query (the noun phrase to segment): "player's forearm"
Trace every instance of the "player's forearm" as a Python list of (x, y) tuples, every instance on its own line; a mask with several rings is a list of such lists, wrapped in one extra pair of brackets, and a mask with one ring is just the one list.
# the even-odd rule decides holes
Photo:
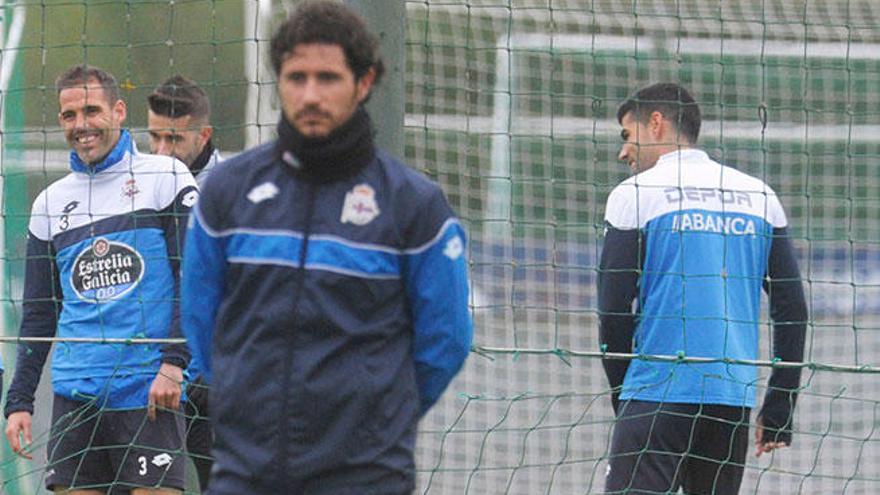
[[(607, 231), (600, 260), (598, 279), (599, 339), (602, 351), (617, 353), (631, 353), (633, 346), (633, 337), (636, 321), (635, 316), (632, 312), (632, 304), (637, 294), (638, 275), (641, 263), (639, 235), (638, 230), (619, 230), (609, 227)], [(612, 400), (616, 408), (616, 400), (629, 366), (629, 360), (604, 359), (602, 364), (610, 386), (614, 390)]]
[(444, 303), (437, 302), (436, 307), (437, 311), (431, 311), (432, 316), (417, 319), (413, 348), (417, 384), (419, 388), (422, 414), (426, 413), (438, 399), (461, 368), (469, 354), (473, 336), (473, 330), (466, 302), (467, 286), (465, 281), (458, 289), (450, 291), (460, 293), (461, 297), (452, 297), (456, 301)]
[[(43, 367), (45, 363), (51, 348), (51, 343), (45, 342), (24, 342), (19, 344), (17, 352), (16, 366), (12, 382), (8, 391), (4, 412), (7, 417), (13, 412), (26, 411), (33, 413), (34, 395), (39, 383)], [(44, 323), (36, 322), (22, 324), (20, 335), (24, 337), (53, 337), (55, 333), (55, 324), (53, 319)]]
[[(601, 351), (612, 353), (631, 353), (633, 349), (632, 344), (635, 320), (631, 314), (627, 316), (608, 316), (600, 317), (600, 339)], [(611, 388), (619, 388), (622, 384), (630, 361), (619, 359), (604, 359), (602, 363)]]
[[(599, 340), (602, 351), (612, 353), (631, 353), (633, 349), (633, 337), (635, 325), (635, 316), (626, 309), (619, 306), (615, 307), (605, 299), (606, 304), (600, 305), (599, 328)], [(617, 390), (622, 386), (630, 361), (619, 359), (603, 359), (602, 363), (611, 388)]]
[(435, 403), (462, 366), (469, 353), (473, 335), (473, 327), (468, 306), (468, 286), (465, 235), (462, 225), (450, 218), (441, 229), (433, 244), (416, 253), (409, 255), (406, 264), (408, 268), (405, 276), (406, 290), (413, 316), (413, 356), (421, 403), (421, 414), (425, 413)]
[[(770, 304), (770, 315), (773, 321), (773, 356), (780, 360), (790, 362), (799, 362), (803, 360), (808, 312), (794, 250), (787, 229), (774, 229), (774, 236), (768, 263), (768, 277), (765, 286)], [(765, 426), (765, 440), (790, 443), (793, 414), (800, 385), (801, 368), (773, 368), (760, 415)]]
[[(765, 428), (765, 440), (790, 443), (794, 410), (797, 400), (801, 377), (801, 368), (774, 368), (771, 374), (760, 414)], [(774, 356), (782, 361), (793, 362), (802, 362), (804, 351), (805, 323), (794, 323), (776, 322), (774, 326), (774, 336), (773, 340)], [(804, 315), (798, 318), (807, 318), (804, 310)]]
[[(605, 352), (618, 353), (632, 353), (632, 343), (635, 321), (633, 315), (614, 316), (607, 314), (600, 316), (600, 344)], [(631, 361), (620, 359), (602, 359), (603, 368), (612, 392), (611, 398), (613, 409), (617, 412), (620, 392)]]
[[(56, 272), (54, 252), (50, 243), (39, 239), (30, 232), (28, 239), (27, 258), (25, 264), (25, 281), (23, 293), (22, 320), (19, 335), (24, 338), (47, 338), (56, 336), (58, 317), (62, 303), (63, 297)], [(25, 341), (18, 344), (15, 374), (7, 395), (5, 411), (6, 416), (17, 411), (33, 411), (34, 394), (37, 388), (43, 368), (51, 348), (51, 343)]]
[[(188, 346), (184, 343), (178, 344), (167, 344), (162, 347), (162, 363), (170, 364), (185, 369), (190, 362), (191, 356)], [(174, 301), (169, 329), (168, 337), (175, 339), (184, 338), (181, 326), (180, 305), (178, 302), (180, 299), (180, 270), (175, 268), (174, 275)]]
[[(162, 347), (162, 363), (170, 364), (185, 369), (189, 364), (191, 357), (190, 351), (185, 343), (167, 344)], [(184, 337), (181, 328), (180, 305), (178, 304), (180, 293), (179, 269), (175, 269), (174, 274), (174, 301), (171, 320), (169, 324), (168, 338), (178, 339)]]
[[(774, 357), (783, 361), (798, 362), (803, 359), (808, 312), (795, 253), (786, 229), (775, 229), (773, 242), (768, 263), (768, 278), (765, 287), (768, 294), (771, 317), (773, 321), (773, 349)], [(771, 378), (771, 384), (790, 390), (798, 387), (799, 383), (800, 369), (774, 369)]]
[[(187, 187), (178, 192), (174, 201), (160, 213), (163, 220), (168, 258), (174, 280), (173, 293), (173, 306), (171, 319), (169, 326), (168, 338), (178, 339), (183, 337), (181, 326), (180, 307), (179, 303), (181, 292), (180, 287), (181, 259), (184, 252), (184, 244), (186, 236), (186, 225), (192, 204), (189, 195), (197, 193), (195, 187)], [(176, 366), (183, 369), (187, 367), (191, 358), (190, 352), (186, 344), (165, 344), (162, 349), (162, 363)]]
[(173, 365), (184, 369), (188, 366), (191, 356), (186, 344), (182, 343), (183, 344), (166, 344), (162, 349), (161, 363)]

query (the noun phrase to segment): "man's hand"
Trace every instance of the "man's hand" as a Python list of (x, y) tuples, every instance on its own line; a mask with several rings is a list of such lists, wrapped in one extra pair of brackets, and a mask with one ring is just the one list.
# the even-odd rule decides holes
[(761, 417), (757, 418), (755, 432), (755, 456), (759, 457), (764, 453), (768, 453), (776, 449), (787, 447), (789, 443), (778, 441), (765, 441), (763, 437), (764, 433), (763, 421)]
[[(26, 411), (21, 411), (10, 414), (7, 419), (6, 436), (12, 451), (18, 455), (27, 459), (32, 459), (32, 455), (26, 451), (32, 442), (32, 414)], [(23, 435), (24, 443), (20, 440)]]
[(176, 411), (180, 406), (180, 401), (182, 392), (183, 370), (175, 365), (163, 363), (156, 377), (153, 381), (149, 392), (148, 405), (148, 417), (150, 421), (155, 421), (158, 407), (160, 408)]

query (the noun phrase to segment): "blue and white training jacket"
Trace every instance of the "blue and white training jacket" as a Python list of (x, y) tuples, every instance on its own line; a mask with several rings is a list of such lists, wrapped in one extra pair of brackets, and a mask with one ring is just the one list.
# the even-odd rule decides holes
[[(609, 352), (631, 352), (639, 354), (749, 360), (757, 359), (762, 286), (768, 291), (774, 324), (774, 355), (788, 361), (802, 360), (806, 310), (799, 274), (787, 230), (787, 219), (776, 193), (760, 180), (711, 160), (703, 151), (688, 149), (663, 155), (653, 167), (622, 182), (610, 194), (605, 211), (606, 235), (600, 264), (599, 299), (601, 341)], [(758, 373), (756, 367), (719, 362), (708, 364), (684, 364), (636, 359), (631, 362), (608, 360), (604, 363), (612, 388), (621, 387), (620, 399), (678, 403), (700, 403), (754, 407)], [(798, 388), (799, 370), (774, 370), (771, 387)]]
[[(102, 338), (132, 339), (180, 337), (177, 303), (179, 262), (186, 216), (198, 197), (195, 181), (184, 164), (168, 157), (137, 153), (128, 131), (122, 131), (118, 144), (101, 163), (87, 166), (71, 151), (71, 173), (47, 187), (34, 201), (29, 225), (21, 337)], [(55, 347), (52, 359), (52, 378), (54, 393), (74, 400), (95, 401), (108, 409), (146, 408), (149, 388), (163, 361), (185, 368), (190, 357), (186, 345), (140, 345), (58, 342)], [(32, 412), (34, 395), (50, 344), (24, 343), (19, 346), (15, 376), (7, 397), (6, 414), (23, 410)]]

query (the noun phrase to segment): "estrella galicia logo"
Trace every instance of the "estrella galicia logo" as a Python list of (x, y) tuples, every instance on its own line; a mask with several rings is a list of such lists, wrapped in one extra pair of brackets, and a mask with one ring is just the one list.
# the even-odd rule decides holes
[(96, 238), (89, 248), (83, 250), (75, 259), (71, 272), (71, 285), (79, 298), (88, 302), (96, 303), (120, 298), (138, 285), (144, 273), (144, 262), (142, 256), (128, 244), (110, 241), (104, 238)]

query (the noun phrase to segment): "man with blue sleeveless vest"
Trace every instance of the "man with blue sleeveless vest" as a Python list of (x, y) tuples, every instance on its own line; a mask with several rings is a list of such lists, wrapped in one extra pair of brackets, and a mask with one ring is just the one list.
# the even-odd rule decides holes
[[(199, 196), (194, 179), (182, 162), (137, 152), (129, 132), (121, 128), (127, 113), (114, 77), (103, 69), (77, 64), (61, 74), (56, 81), (60, 105), (59, 120), (69, 146), (71, 173), (46, 188), (34, 201), (29, 226), (21, 337), (100, 338), (127, 340), (181, 337), (177, 304), (179, 263), (187, 214)], [(145, 344), (62, 341), (56, 343), (52, 359), (53, 405), (52, 433), (48, 443), (47, 489), (78, 495), (104, 493), (113, 486), (123, 486), (134, 494), (181, 494), (185, 481), (183, 449), (184, 421), (180, 410), (182, 374), (190, 359), (186, 344)], [(28, 458), (35, 391), (51, 344), (43, 342), (20, 343), (14, 376), (5, 405), (7, 439), (14, 452)]]
[(390, 495), (410, 494), (415, 486), (414, 446), (418, 421), (433, 405), (465, 361), (472, 340), (472, 325), (469, 313), (465, 233), (438, 186), (375, 146), (371, 121), (363, 105), (383, 71), (376, 40), (356, 14), (339, 2), (312, 1), (301, 4), (271, 39), (271, 52), (282, 109), (277, 139), (221, 163), (207, 181), (192, 215), (184, 259), (182, 308), (185, 334), (195, 357), (203, 363), (211, 385), (210, 403), (216, 438), (210, 494), (268, 493)]
[[(758, 359), (761, 287), (767, 292), (773, 324), (773, 357), (798, 363), (803, 357), (807, 308), (784, 210), (775, 192), (762, 181), (714, 161), (695, 147), (701, 124), (699, 106), (684, 88), (674, 83), (660, 83), (641, 89), (617, 111), (624, 143), (618, 156), (634, 173), (610, 193), (605, 212), (606, 230), (599, 275), (600, 341), (607, 352), (717, 359), (711, 363), (605, 359), (603, 364), (612, 389), (612, 402), (617, 416), (612, 441), (605, 489), (609, 493), (676, 493), (680, 487), (688, 494), (736, 494), (740, 488), (747, 449), (750, 417), (759, 383), (756, 367), (733, 362)], [(800, 381), (800, 368), (773, 369), (755, 425), (755, 444), (757, 456), (791, 444), (793, 413)]]

